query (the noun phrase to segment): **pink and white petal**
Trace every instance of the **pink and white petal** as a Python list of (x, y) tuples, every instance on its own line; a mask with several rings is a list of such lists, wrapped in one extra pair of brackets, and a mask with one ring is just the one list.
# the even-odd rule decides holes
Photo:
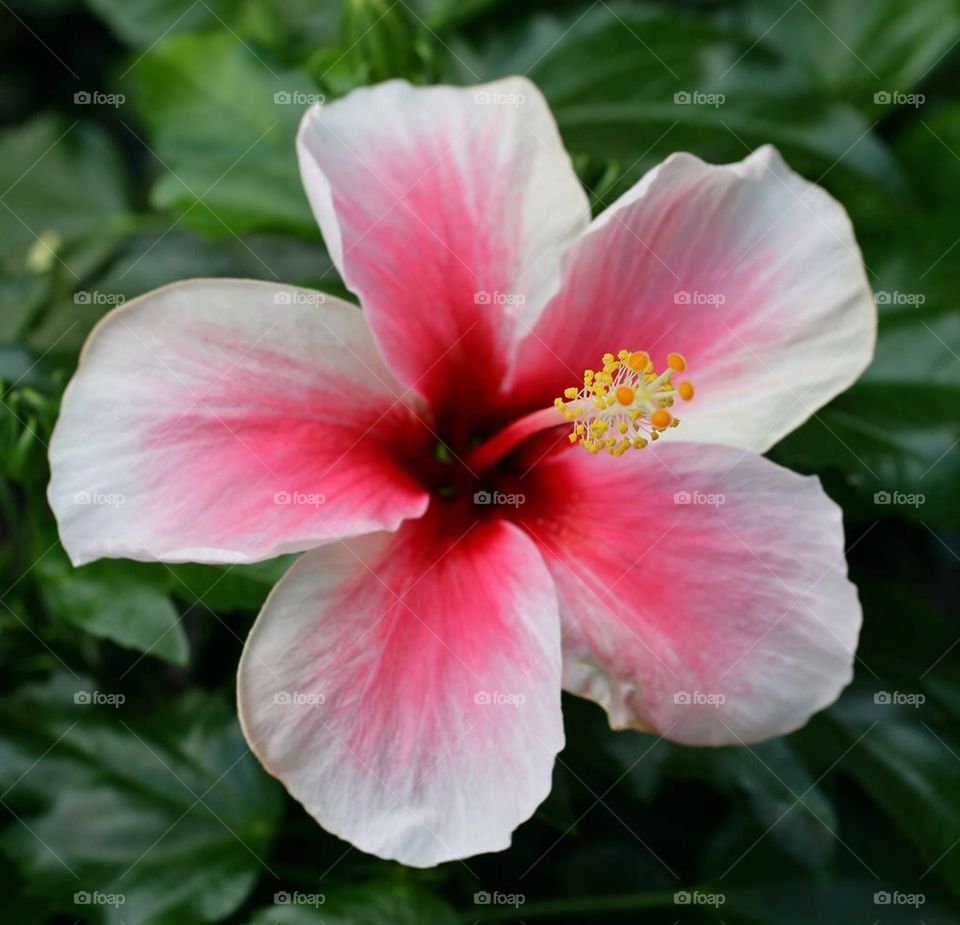
[(420, 867), (508, 847), (513, 829), (530, 816), (549, 791), (555, 754), (562, 748), (560, 629), (552, 580), (534, 543), (512, 524), (491, 520), (459, 534), (433, 509), (422, 520), (407, 523), (395, 534), (377, 534), (329, 545), (304, 555), (272, 591), (247, 641), (238, 674), (239, 713), (249, 745), (265, 766), (323, 827), (368, 853)]
[(396, 528), (403, 519), (423, 515), (429, 495), (401, 461), (404, 442), (424, 428), (381, 361), (359, 308), (310, 290), (251, 281), (218, 279), (187, 281), (153, 291), (109, 313), (90, 336), (65, 396), (50, 447), (51, 478), (48, 494), (64, 546), (76, 565), (104, 556), (167, 561), (248, 562), (311, 547), (335, 537)]
[(522, 523), (538, 541), (556, 582), (564, 633), (564, 688), (603, 705), (613, 727), (652, 730), (681, 743), (709, 745), (757, 741), (797, 729), (815, 712), (833, 702), (851, 678), (861, 616), (856, 590), (847, 578), (841, 512), (812, 477), (801, 477), (759, 456), (720, 446), (676, 443), (615, 458), (573, 450), (556, 455), (533, 473)]
[(302, 179), (331, 255), (345, 282), (359, 297), (389, 366), (405, 382), (443, 411), (454, 380), (471, 382), (476, 395), (485, 387), (494, 395), (509, 364), (518, 334), (558, 287), (560, 253), (588, 226), (590, 209), (542, 94), (528, 80), (515, 77), (476, 87), (414, 87), (400, 79), (354, 91), (340, 101), (310, 109), (302, 122), (298, 142)]
[(721, 443), (763, 452), (854, 381), (873, 356), (876, 310), (849, 217), (828, 193), (792, 172), (772, 146), (761, 148), (739, 163), (713, 167), (688, 154), (675, 154), (650, 172), (594, 222), (565, 258), (563, 285), (520, 348), (516, 404), (543, 406), (579, 380), (585, 367), (595, 368), (605, 352), (626, 348), (648, 350), (661, 370), (670, 351), (684, 354), (697, 397), (678, 410), (684, 425), (670, 439)]

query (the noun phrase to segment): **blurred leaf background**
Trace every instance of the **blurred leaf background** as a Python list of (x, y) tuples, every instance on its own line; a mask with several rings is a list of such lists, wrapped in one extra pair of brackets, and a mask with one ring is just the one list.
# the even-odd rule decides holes
[[(3, 918), (21, 923), (328, 925), (484, 922), (954, 923), (960, 921), (960, 626), (957, 609), (960, 580), (960, 197), (960, 3), (954, 0), (751, 0), (668, 2), (473, 0), (3, 0), (0, 4), (0, 556), (0, 845)], [(505, 852), (421, 872), (367, 857), (321, 831), (248, 754), (234, 719), (233, 676), (245, 633), (285, 561), (233, 568), (101, 562), (73, 570), (60, 548), (46, 498), (46, 447), (61, 392), (89, 329), (113, 304), (166, 282), (202, 274), (277, 279), (343, 293), (300, 189), (292, 138), (306, 102), (391, 77), (467, 84), (512, 73), (526, 74), (544, 90), (597, 212), (667, 154), (684, 148), (716, 162), (738, 159), (766, 141), (846, 204), (861, 242), (882, 320), (876, 360), (860, 381), (772, 451), (777, 462), (818, 475), (845, 512), (849, 562), (866, 610), (856, 680), (839, 702), (793, 736), (749, 748), (689, 749), (635, 733), (611, 733), (593, 705), (566, 700), (568, 744), (558, 763), (553, 793)], [(479, 902), (483, 893), (522, 896), (522, 906)]]

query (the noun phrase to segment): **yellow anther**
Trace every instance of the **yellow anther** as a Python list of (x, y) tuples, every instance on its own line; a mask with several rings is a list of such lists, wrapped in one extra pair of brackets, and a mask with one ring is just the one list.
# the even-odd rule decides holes
[(609, 352), (603, 355), (601, 369), (584, 371), (582, 388), (565, 388), (562, 399), (556, 399), (555, 404), (568, 420), (579, 419), (569, 436), (571, 443), (579, 443), (592, 453), (604, 450), (618, 457), (631, 448), (640, 449), (659, 438), (662, 432), (679, 424), (679, 420), (669, 410), (677, 399), (690, 400), (694, 393), (692, 382), (684, 381), (675, 386), (671, 382), (672, 374), (686, 369), (686, 361), (679, 353), (668, 354), (666, 367), (660, 374), (655, 371), (648, 352), (620, 349), (616, 355)]
[(672, 417), (670, 413), (664, 409), (655, 410), (650, 417), (651, 424), (658, 429), (664, 429), (669, 426), (672, 420)]

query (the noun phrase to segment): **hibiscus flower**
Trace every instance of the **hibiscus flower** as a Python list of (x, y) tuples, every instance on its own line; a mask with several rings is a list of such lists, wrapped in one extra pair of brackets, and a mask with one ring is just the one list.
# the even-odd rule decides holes
[(862, 613), (846, 571), (841, 513), (814, 478), (797, 476), (759, 455), (854, 380), (872, 356), (876, 318), (859, 251), (843, 207), (764, 147), (737, 164), (712, 166), (687, 153), (670, 156), (594, 220), (543, 97), (527, 80), (512, 78), (477, 88), (427, 87), (392, 81), (307, 111), (297, 140), (303, 182), (332, 259), (362, 308), (307, 289), (231, 279), (190, 280), (151, 292), (106, 315), (85, 346), (52, 439), (50, 498), (64, 546), (76, 565), (104, 556), (171, 562), (246, 563), (304, 551), (268, 598), (245, 645), (238, 676), (239, 714), (251, 750), (320, 824), (367, 852), (419, 866), (504, 848), (550, 790), (554, 759), (564, 743), (560, 688), (601, 704), (614, 728), (635, 728), (699, 746), (751, 742), (795, 730), (849, 682)]

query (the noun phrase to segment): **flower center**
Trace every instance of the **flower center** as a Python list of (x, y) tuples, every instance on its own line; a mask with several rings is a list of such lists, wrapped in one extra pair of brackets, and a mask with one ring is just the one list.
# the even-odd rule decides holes
[(594, 454), (603, 449), (618, 457), (631, 448), (642, 448), (658, 438), (661, 432), (680, 423), (670, 410), (676, 397), (689, 401), (695, 393), (690, 381), (682, 381), (674, 386), (671, 380), (673, 375), (686, 370), (686, 362), (679, 353), (668, 354), (666, 370), (657, 374), (647, 352), (621, 349), (616, 356), (610, 353), (604, 354), (602, 370), (585, 369), (582, 388), (571, 387), (564, 391), (564, 397), (555, 399), (555, 407), (574, 425), (569, 437), (571, 443), (578, 443)]

